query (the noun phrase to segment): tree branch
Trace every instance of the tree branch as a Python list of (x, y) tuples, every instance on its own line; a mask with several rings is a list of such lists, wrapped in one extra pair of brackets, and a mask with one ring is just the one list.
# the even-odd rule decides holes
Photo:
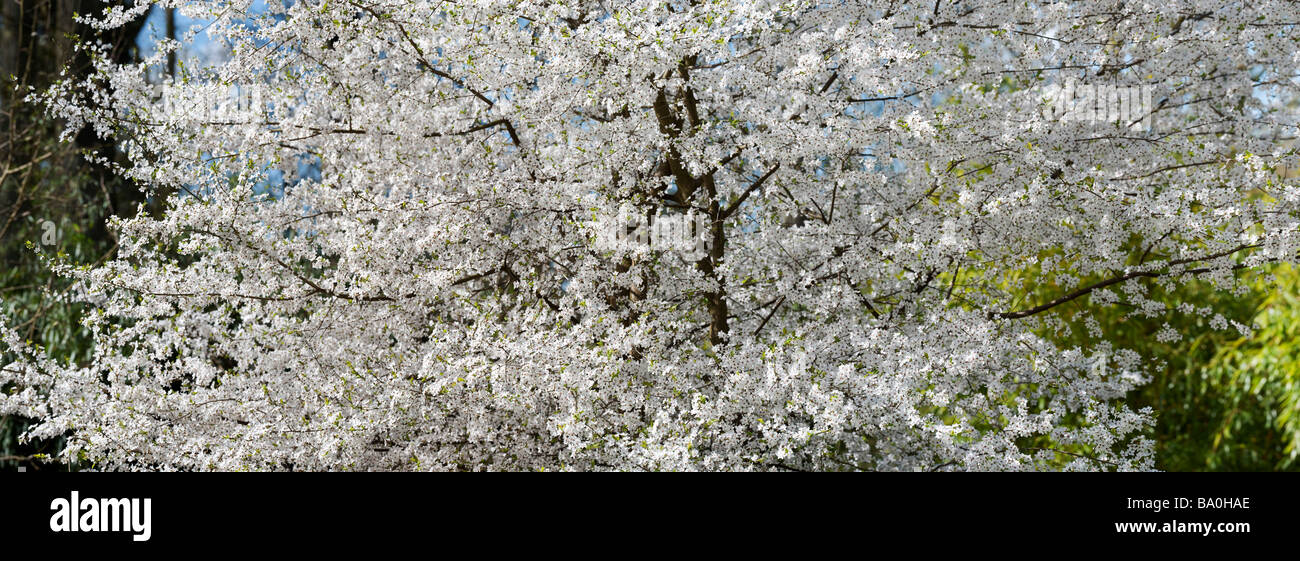
[[(1043, 304), (1023, 310), (1011, 312), (991, 312), (989, 317), (997, 317), (1005, 319), (1017, 319), (1037, 314), (1091, 293), (1096, 290), (1132, 279), (1144, 277), (1154, 278), (1174, 273), (1203, 272), (1207, 269), (1199, 269), (1192, 271), (1136, 271), (1110, 278), (1079, 289)], [(1211, 260), (1227, 256), (1243, 250), (1259, 247), (1259, 244), (1241, 246), (1205, 257), (1189, 258), (1171, 261), (1167, 263), (1166, 268), (1194, 262)], [(1241, 268), (1240, 265), (1233, 268)]]

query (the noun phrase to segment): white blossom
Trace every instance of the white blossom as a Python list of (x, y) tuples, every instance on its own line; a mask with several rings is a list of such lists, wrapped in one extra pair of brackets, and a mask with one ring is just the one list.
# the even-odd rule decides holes
[[(113, 222), (120, 250), (104, 264), (59, 269), (81, 283), (96, 352), (91, 364), (58, 364), (5, 329), (4, 345), (17, 359), (0, 373), (16, 392), (0, 397), (0, 412), (39, 418), (28, 437), (70, 434), (64, 459), (83, 458), (104, 469), (591, 470), (918, 470), (1151, 469), (1150, 412), (1126, 407), (1121, 398), (1143, 380), (1141, 359), (1108, 347), (1060, 349), (1040, 335), (1060, 311), (1086, 315), (1105, 305), (1162, 314), (1146, 293), (1158, 278), (1178, 285), (1198, 277), (1230, 290), (1247, 254), (1250, 266), (1295, 259), (1300, 192), (1270, 166), (1296, 155), (1272, 139), (1293, 135), (1296, 59), (1295, 4), (1268, 0), (1188, 11), (1181, 3), (1083, 2), (580, 2), (368, 0), (269, 2), (160, 2), (209, 21), (204, 31), (229, 53), (209, 66), (187, 66), (162, 96), (145, 71), (166, 56), (118, 67), (99, 56), (94, 77), (60, 84), (40, 97), (74, 134), (83, 124), (117, 141), (130, 161), (118, 170), (154, 194), (175, 193), (160, 217), (143, 212)], [(708, 216), (709, 248), (700, 257), (638, 244), (602, 246), (589, 226), (630, 206), (646, 217), (691, 211)], [(1150, 130), (1096, 120), (1052, 119), (1039, 87), (1070, 82), (1154, 91)], [(107, 28), (144, 15), (149, 1), (94, 19)], [(232, 91), (249, 91), (256, 104), (228, 104)]]

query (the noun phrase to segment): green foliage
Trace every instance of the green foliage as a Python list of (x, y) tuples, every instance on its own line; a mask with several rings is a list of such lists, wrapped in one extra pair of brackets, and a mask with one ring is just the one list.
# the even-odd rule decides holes
[[(1300, 435), (1300, 344), (1294, 337), (1300, 329), (1300, 272), (1289, 266), (1282, 266), (1242, 279), (1248, 289), (1244, 294), (1227, 293), (1199, 280), (1169, 292), (1156, 283), (1150, 283), (1152, 298), (1165, 304), (1166, 312), (1147, 318), (1122, 305), (1094, 310), (1093, 315), (1101, 325), (1102, 339), (1117, 347), (1136, 350), (1151, 361), (1146, 373), (1152, 380), (1127, 398), (1131, 407), (1152, 406), (1159, 419), (1153, 435), (1157, 443), (1157, 468), (1172, 471), (1264, 471), (1297, 469), (1297, 445)], [(1043, 334), (1066, 346), (1089, 346), (1099, 342), (1068, 308), (1061, 311), (1069, 328)], [(1248, 337), (1232, 329), (1215, 329), (1211, 324), (1215, 314), (1257, 329)], [(1155, 336), (1166, 324), (1185, 336), (1179, 341), (1161, 342)], [(1212, 312), (1207, 315), (1175, 311), (1181, 303)], [(1076, 309), (1088, 305), (1086, 297), (1066, 306)]]
[(1256, 329), (1252, 336), (1218, 345), (1213, 356), (1199, 373), (1196, 385), (1188, 389), (1192, 397), (1211, 406), (1205, 411), (1212, 439), (1196, 443), (1205, 450), (1205, 468), (1233, 470), (1297, 470), (1300, 438), (1300, 340), (1300, 273), (1292, 266), (1280, 266), (1275, 270), (1277, 281), (1273, 287), (1258, 282), (1254, 291), (1264, 296), (1254, 315)]

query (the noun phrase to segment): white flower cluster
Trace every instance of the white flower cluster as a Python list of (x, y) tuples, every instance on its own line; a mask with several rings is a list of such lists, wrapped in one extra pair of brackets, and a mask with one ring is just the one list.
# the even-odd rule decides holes
[[(143, 212), (113, 222), (121, 246), (112, 260), (93, 266), (57, 265), (81, 283), (96, 344), (93, 363), (63, 365), (5, 329), (0, 411), (41, 419), (28, 436), (70, 435), (64, 456), (108, 469), (397, 470), (1000, 470), (1153, 468), (1150, 415), (1121, 401), (1145, 377), (1142, 358), (1097, 340), (1086, 348), (1060, 349), (1038, 335), (1068, 327), (1060, 314), (1118, 305), (1134, 314), (1167, 313), (1145, 296), (1153, 285), (1203, 279), (1230, 291), (1240, 270), (1296, 257), (1300, 189), (1274, 169), (1297, 155), (1277, 138), (1294, 137), (1299, 10), (1292, 2), (884, 2), (412, 0), (236, 1), (179, 2), (230, 55), (216, 65), (187, 65), (164, 100), (146, 78), (165, 55), (124, 67), (101, 61), (94, 77), (64, 82), (42, 96), (53, 114), (116, 139), (130, 161), (119, 170), (155, 194), (175, 193), (161, 216)], [(707, 218), (708, 251), (697, 259), (670, 259), (633, 247), (599, 248), (586, 225), (627, 205), (651, 215), (691, 212)], [(1159, 131), (1052, 118), (1038, 85), (1071, 82), (1152, 92)], [(100, 25), (111, 26), (145, 13), (141, 8), (113, 11)], [(258, 104), (229, 103), (232, 90), (258, 91)]]

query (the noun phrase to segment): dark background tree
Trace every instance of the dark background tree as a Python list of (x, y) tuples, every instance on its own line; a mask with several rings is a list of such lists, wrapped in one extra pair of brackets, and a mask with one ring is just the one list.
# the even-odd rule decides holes
[[(0, 266), (0, 307), (25, 338), (45, 346), (53, 358), (83, 362), (90, 360), (89, 341), (80, 330), (80, 309), (60, 296), (69, 288), (65, 280), (54, 277), (40, 261), (34, 248), (48, 253), (63, 252), (79, 262), (90, 263), (107, 258), (117, 245), (105, 225), (109, 215), (132, 213), (144, 196), (105, 167), (90, 164), (82, 155), (91, 151), (116, 160), (118, 156), (115, 144), (100, 139), (88, 128), (79, 132), (72, 143), (58, 142), (61, 125), (45, 115), (42, 107), (25, 99), (30, 91), (38, 91), (61, 79), (77, 79), (89, 74), (89, 56), (72, 48), (78, 38), (97, 38), (110, 46), (109, 57), (120, 63), (139, 59), (135, 40), (145, 20), (101, 33), (75, 21), (75, 15), (101, 11), (106, 3), (95, 0), (0, 0)], [(20, 464), (34, 470), (49, 467), (32, 461), (34, 455), (54, 453), (59, 441), (17, 442), (27, 423), (24, 418), (0, 417), (0, 469), (13, 469)]]

